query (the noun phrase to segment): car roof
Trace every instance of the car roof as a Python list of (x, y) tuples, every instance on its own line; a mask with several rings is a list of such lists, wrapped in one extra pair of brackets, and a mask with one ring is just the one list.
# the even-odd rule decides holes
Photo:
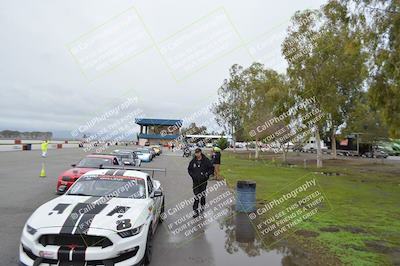
[(86, 157), (98, 158), (109, 159), (113, 159), (117, 156), (113, 155), (97, 155), (93, 154), (91, 155), (87, 155)]
[(121, 153), (125, 154), (129, 153), (133, 153), (135, 151), (131, 150), (114, 150), (113, 153), (117, 153), (115, 154)]
[[(107, 176), (114, 177), (112, 176), (126, 178), (128, 179), (131, 178), (135, 178), (146, 179), (149, 175), (146, 173), (139, 171), (132, 170), (114, 169), (95, 169), (97, 170), (92, 170), (84, 174), (83, 176), (92, 175), (105, 176)], [(113, 171), (112, 173), (110, 172)]]

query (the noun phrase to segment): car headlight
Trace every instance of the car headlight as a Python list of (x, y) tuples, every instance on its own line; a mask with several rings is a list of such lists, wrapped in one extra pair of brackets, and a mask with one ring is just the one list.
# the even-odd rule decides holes
[(140, 226), (132, 229), (131, 229), (120, 232), (118, 232), (118, 235), (123, 238), (131, 237), (136, 235), (140, 233), (142, 228), (143, 228), (143, 225)]
[(38, 231), (32, 227), (28, 225), (26, 227), (27, 232), (32, 235), (33, 235)]

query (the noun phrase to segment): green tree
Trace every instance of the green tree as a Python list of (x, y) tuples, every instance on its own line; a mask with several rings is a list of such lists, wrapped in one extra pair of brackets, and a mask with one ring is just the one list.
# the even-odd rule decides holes
[(216, 143), (218, 147), (222, 150), (224, 150), (229, 146), (228, 141), (226, 138), (221, 138), (219, 139), (218, 139)]
[(230, 78), (224, 82), (219, 91), (219, 102), (214, 106), (213, 110), (220, 124), (224, 124), (233, 125), (237, 130), (234, 132), (240, 132), (242, 138), (248, 141), (255, 141), (255, 157), (259, 158), (259, 149), (260, 141), (267, 132), (259, 132), (252, 134), (259, 125), (264, 123), (266, 118), (274, 112), (274, 105), (273, 96), (286, 85), (284, 76), (279, 74), (275, 70), (266, 69), (261, 63), (254, 63), (247, 68), (236, 65), (232, 66), (230, 73)]
[(379, 112), (379, 110), (375, 110), (369, 105), (367, 93), (362, 93), (361, 99), (357, 102), (355, 107), (349, 116), (351, 117), (341, 132), (345, 135), (351, 135), (355, 133), (365, 142), (372, 143), (376, 142), (382, 139), (386, 139), (389, 135), (388, 129), (386, 125), (382, 119), (382, 116)]
[[(322, 168), (321, 134), (323, 130), (329, 130), (334, 144), (338, 127), (346, 122), (353, 107), (354, 102), (361, 90), (366, 74), (365, 64), (366, 56), (362, 49), (360, 33), (354, 27), (350, 27), (350, 23), (346, 7), (335, 1), (331, 1), (319, 10), (308, 10), (296, 13), (292, 19), (292, 24), (288, 30), (288, 34), (282, 46), (282, 51), (288, 63), (288, 74), (291, 86), (300, 98), (316, 97), (316, 104), (308, 107), (310, 109), (317, 108), (326, 114), (324, 119), (315, 124), (315, 134), (317, 145), (317, 166)], [(336, 157), (336, 146), (333, 144), (333, 156)]]
[(342, 0), (342, 2), (348, 6), (353, 8), (349, 10), (353, 24), (363, 29), (363, 36), (364, 46), (370, 56), (369, 59), (369, 70), (370, 76), (368, 80), (369, 88), (369, 97), (370, 103), (374, 109), (377, 109), (390, 130), (390, 136), (395, 137), (400, 137), (400, 1), (396, 0)]
[(244, 140), (243, 131), (243, 115), (240, 111), (238, 107), (238, 103), (241, 102), (242, 97), (242, 93), (244, 89), (244, 84), (242, 78), (243, 67), (237, 64), (235, 64), (230, 68), (229, 73), (229, 78), (225, 80), (218, 90), (219, 97), (218, 102), (214, 104), (211, 111), (215, 114), (217, 123), (232, 135), (234, 147), (235, 150), (235, 143), (237, 139)]

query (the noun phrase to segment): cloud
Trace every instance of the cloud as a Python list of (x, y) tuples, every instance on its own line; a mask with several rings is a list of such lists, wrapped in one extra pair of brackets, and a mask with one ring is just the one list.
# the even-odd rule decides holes
[[(267, 42), (265, 33), (283, 20), (288, 20), (297, 9), (317, 7), (326, 1), (319, 0), (298, 0), (266, 1), (258, 0), (249, 2), (241, 1), (164, 1), (122, 1), (114, 2), (93, 0), (84, 2), (76, 0), (62, 2), (47, 0), (36, 3), (8, 0), (4, 0), (0, 12), (0, 29), (2, 36), (0, 55), (2, 62), (0, 66), (0, 124), (2, 129), (49, 130), (70, 130), (98, 113), (124, 101), (129, 94), (139, 96), (138, 107), (143, 109), (148, 117), (173, 118), (190, 117), (190, 114), (207, 105), (215, 98), (218, 87), (227, 76), (229, 67), (235, 63), (249, 65), (253, 59), (245, 46), (220, 57), (209, 56), (213, 60), (199, 60), (194, 67), (185, 72), (178, 73), (179, 78), (186, 77), (178, 82), (174, 78), (178, 69), (171, 70), (171, 64), (167, 64), (157, 49), (157, 44), (184, 28), (218, 8), (223, 7), (233, 24), (228, 26), (228, 17), (223, 16), (226, 28), (239, 33), (244, 40), (257, 40), (257, 36), (263, 36), (262, 41)], [(156, 43), (139, 55), (125, 60), (110, 71), (91, 81), (87, 80), (68, 49), (68, 44), (120, 13), (132, 7), (136, 8), (142, 17), (147, 31)], [(191, 34), (201, 40), (201, 35), (192, 27)], [(258, 58), (270, 58), (259, 51)], [(284, 62), (279, 55), (274, 61)], [(173, 54), (168, 54), (168, 60), (175, 58)], [(191, 45), (200, 41), (190, 42), (181, 45)], [(212, 120), (212, 114), (208, 114), (206, 120)], [(210, 47), (201, 52), (207, 52)]]

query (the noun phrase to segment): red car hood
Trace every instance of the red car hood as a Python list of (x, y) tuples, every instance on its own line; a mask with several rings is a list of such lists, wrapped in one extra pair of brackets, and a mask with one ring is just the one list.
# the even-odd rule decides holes
[(68, 176), (73, 178), (77, 178), (89, 171), (96, 169), (94, 168), (74, 168), (67, 170), (62, 173), (61, 176)]

